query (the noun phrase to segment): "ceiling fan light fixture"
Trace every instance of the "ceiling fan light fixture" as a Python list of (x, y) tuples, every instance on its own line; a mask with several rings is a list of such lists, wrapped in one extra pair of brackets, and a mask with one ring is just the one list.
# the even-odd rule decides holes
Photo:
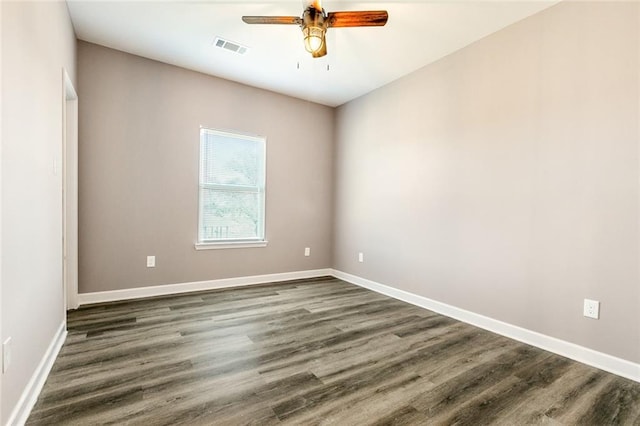
[(316, 53), (320, 51), (325, 41), (325, 30), (323, 27), (309, 26), (305, 26), (302, 30), (303, 32), (305, 49), (310, 53)]
[(326, 16), (324, 11), (320, 6), (320, 5), (315, 3), (311, 5), (303, 12), (301, 27), (303, 33), (305, 49), (315, 57), (318, 57), (323, 50), (325, 39), (326, 26), (325, 21)]

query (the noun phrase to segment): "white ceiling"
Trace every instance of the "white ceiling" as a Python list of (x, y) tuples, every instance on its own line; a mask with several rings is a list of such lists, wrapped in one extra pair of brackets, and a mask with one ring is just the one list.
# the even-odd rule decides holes
[[(326, 1), (322, 4), (326, 11), (353, 10), (388, 10), (390, 19), (385, 27), (332, 28), (327, 31), (328, 56), (314, 59), (304, 50), (300, 28), (292, 25), (248, 25), (241, 21), (241, 15), (301, 15), (303, 7), (301, 0), (201, 1), (119, 1), (67, 0), (68, 6), (75, 30), (79, 39), (193, 70), (331, 106), (337, 106), (371, 91), (441, 58), (513, 23), (553, 5), (558, 1), (480, 1), (476, 0), (404, 1)], [(251, 49), (243, 56), (213, 46), (216, 35), (247, 46)]]

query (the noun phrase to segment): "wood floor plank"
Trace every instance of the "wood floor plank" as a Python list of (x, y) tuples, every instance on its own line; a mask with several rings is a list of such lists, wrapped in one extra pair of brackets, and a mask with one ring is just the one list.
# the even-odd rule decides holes
[(93, 305), (68, 313), (68, 336), (27, 423), (31, 425), (241, 425), (316, 424), (359, 425), (467, 424), (640, 425), (640, 383), (627, 380), (428, 311), (349, 284), (330, 276), (310, 279)]

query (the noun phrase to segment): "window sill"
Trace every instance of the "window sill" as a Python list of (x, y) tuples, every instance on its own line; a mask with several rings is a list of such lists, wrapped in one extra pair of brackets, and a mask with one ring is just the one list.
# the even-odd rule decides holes
[(195, 244), (195, 250), (227, 249), (240, 248), (245, 248), (266, 247), (269, 242), (265, 240), (263, 241), (256, 241), (220, 242), (198, 243)]

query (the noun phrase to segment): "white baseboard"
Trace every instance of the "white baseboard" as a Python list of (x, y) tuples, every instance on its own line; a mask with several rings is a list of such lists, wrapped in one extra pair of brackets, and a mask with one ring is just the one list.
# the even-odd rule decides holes
[(533, 331), (421, 296), (401, 290), (334, 269), (311, 270), (203, 281), (90, 293), (82, 293), (78, 295), (79, 305), (141, 298), (189, 292), (259, 284), (331, 275), (351, 283), (374, 291), (450, 317), (464, 322), (557, 354), (635, 381), (640, 383), (640, 364), (635, 363)]
[(66, 338), (67, 334), (66, 325), (66, 319), (60, 325), (44, 355), (18, 401), (9, 418), (7, 425), (15, 426), (25, 424), (32, 410), (43, 387), (51, 369)]
[(488, 317), (382, 284), (337, 270), (332, 270), (331, 274), (337, 278), (391, 297), (441, 314), (484, 329), (557, 354), (594, 367), (635, 381), (640, 383), (640, 364), (635, 363), (565, 341)]
[(85, 293), (80, 293), (77, 298), (79, 305), (134, 299), (190, 292), (259, 284), (309, 278), (332, 275), (332, 269), (319, 269), (311, 270), (262, 275), (240, 277), (194, 282), (162, 285), (101, 292)]

